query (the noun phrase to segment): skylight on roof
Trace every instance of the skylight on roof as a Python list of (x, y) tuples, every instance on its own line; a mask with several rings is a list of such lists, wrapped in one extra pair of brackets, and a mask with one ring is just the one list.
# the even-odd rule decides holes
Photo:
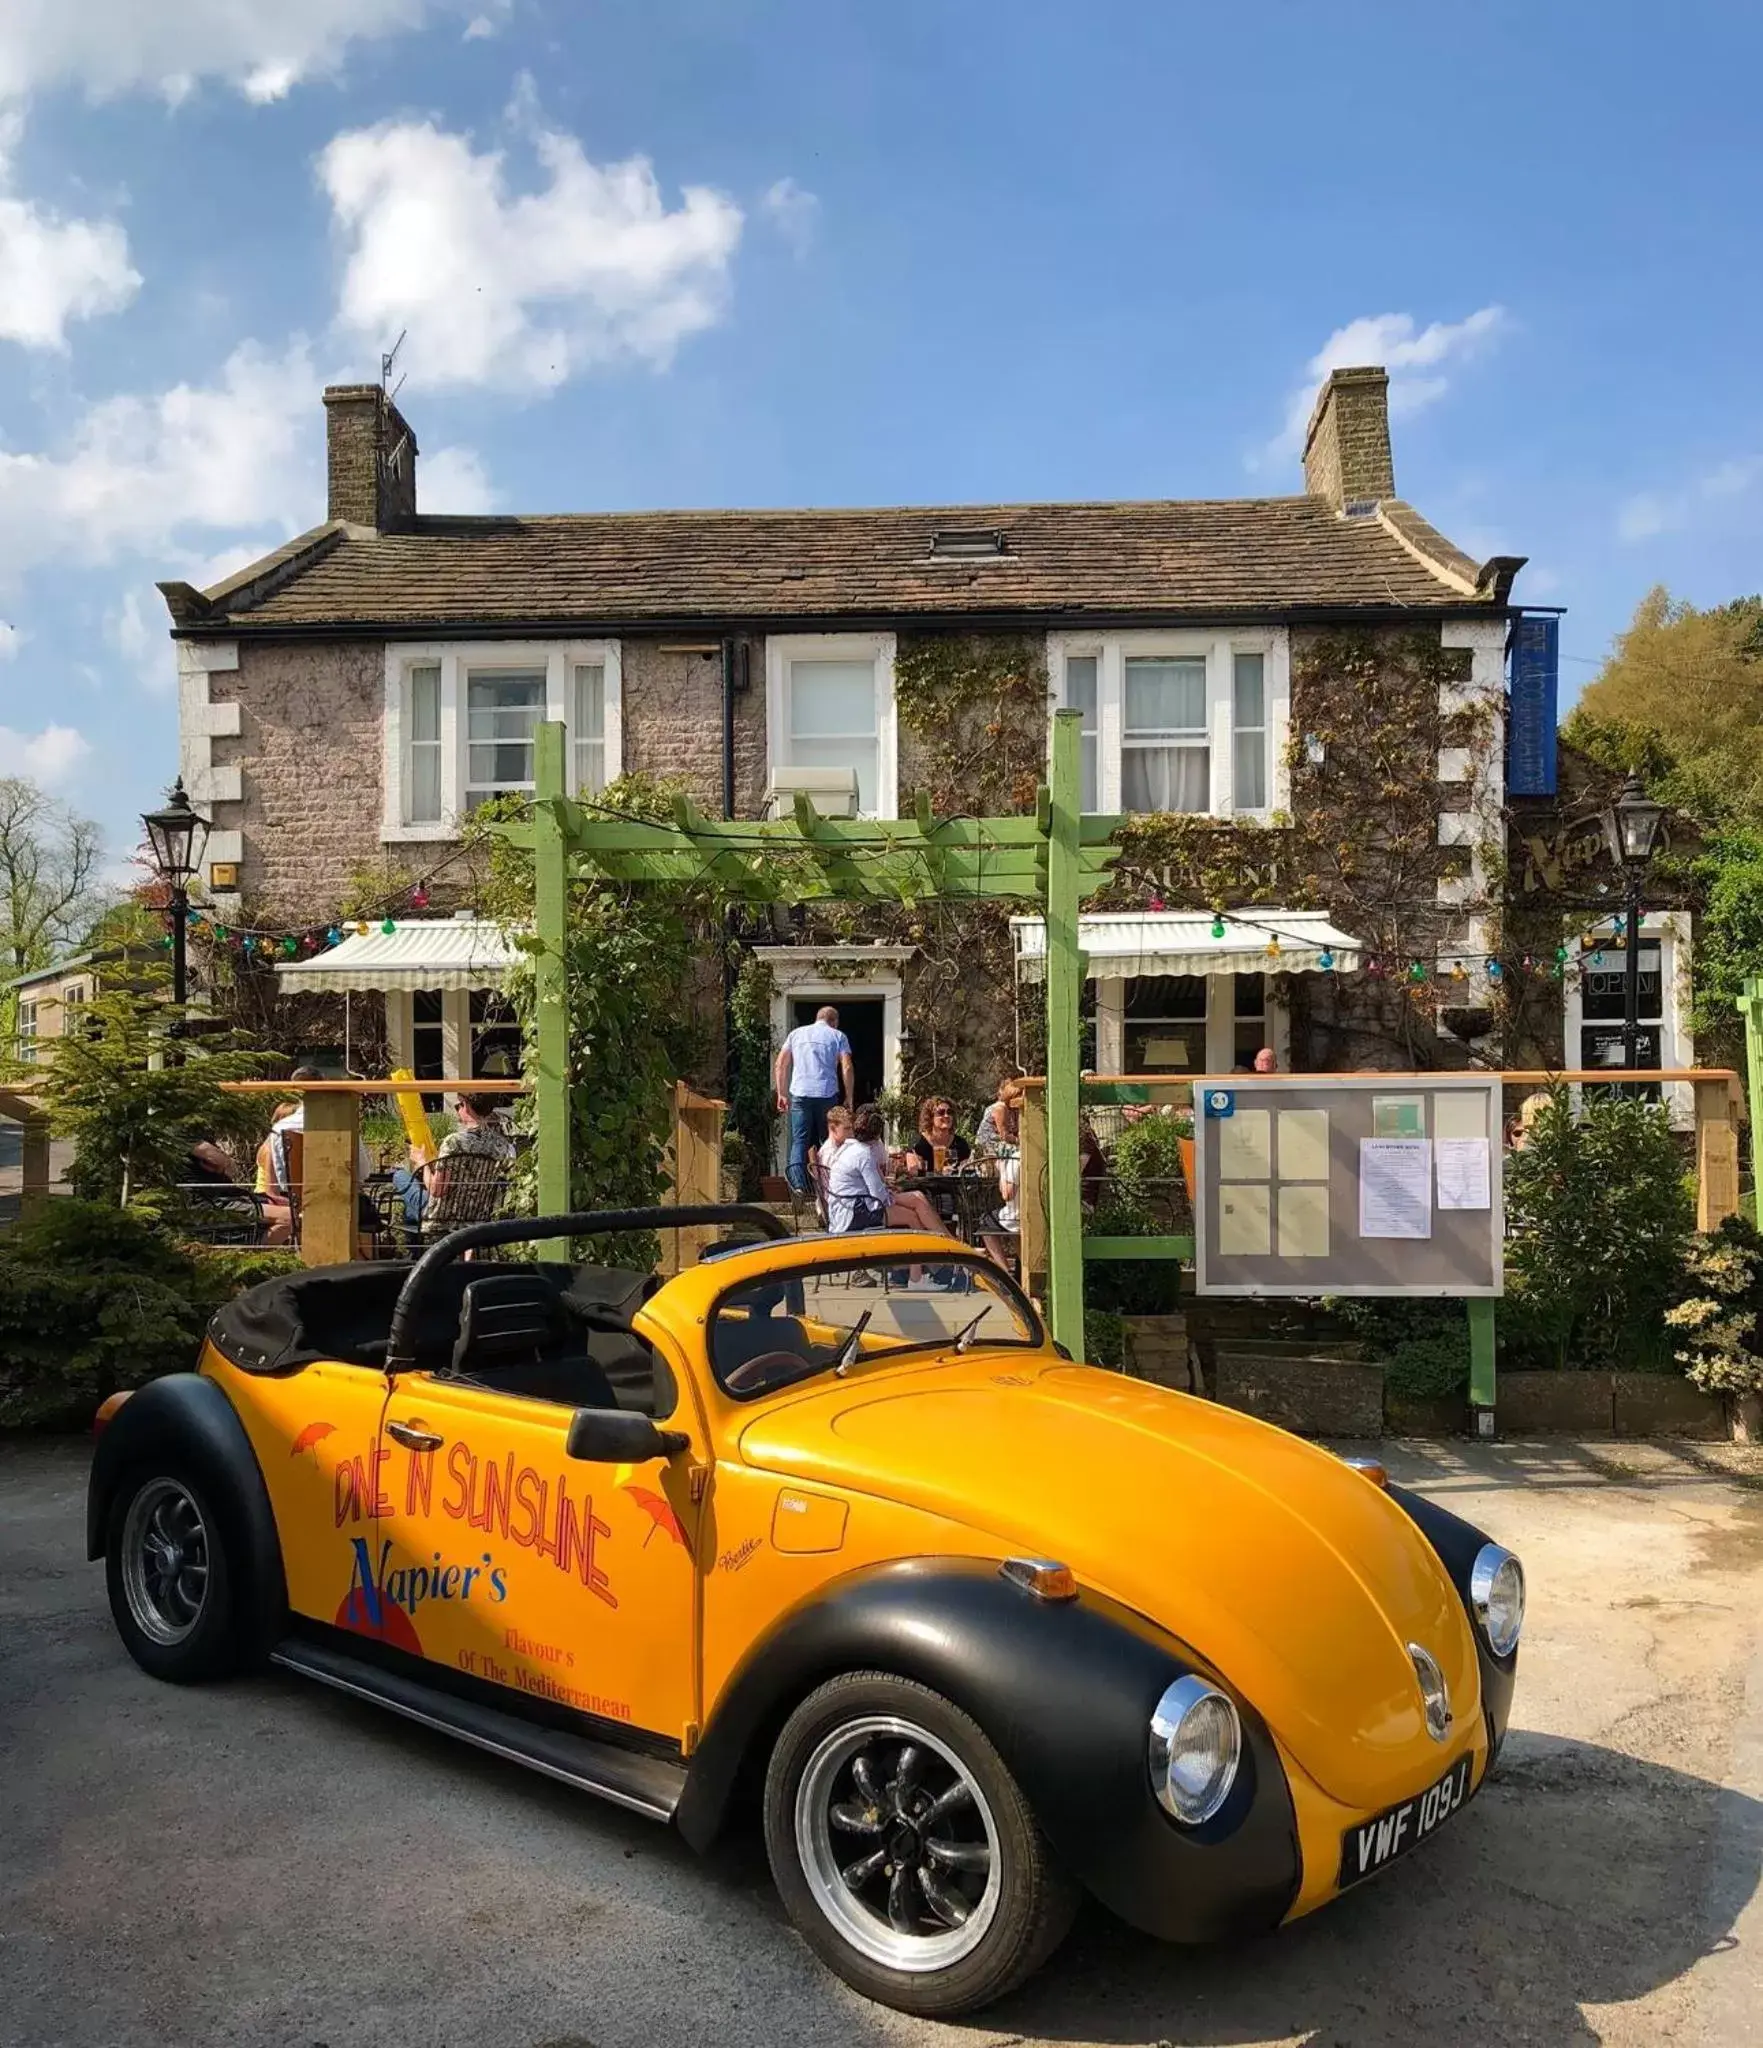
[(933, 557), (949, 559), (981, 559), (1000, 557), (1008, 552), (1006, 537), (1002, 530), (985, 528), (945, 528), (936, 530), (933, 535), (930, 552)]

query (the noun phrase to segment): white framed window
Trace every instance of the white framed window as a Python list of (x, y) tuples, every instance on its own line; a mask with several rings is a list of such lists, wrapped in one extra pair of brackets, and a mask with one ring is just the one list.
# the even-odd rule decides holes
[(1289, 806), (1290, 791), (1285, 749), (1290, 714), (1289, 641), (1284, 628), (1237, 630), (1136, 631), (1094, 636), (1058, 632), (1049, 636), (1048, 659), (1053, 701), (1083, 713), (1084, 807), (1106, 813), (1163, 811), (1264, 820)]
[(891, 634), (773, 635), (766, 644), (767, 722), (770, 767), (850, 767), (856, 771), (859, 813), (867, 817), (893, 817), (899, 806), (894, 701), (895, 636)]
[(440, 645), (389, 644), (385, 654), (383, 840), (447, 839), (456, 836), (460, 818), (492, 797), (534, 789), (535, 728), (541, 720), (562, 722), (567, 730), (565, 774), (570, 794), (595, 795), (622, 771), (622, 703), (619, 643), (611, 641), (481, 642)]
[(34, 1063), (37, 1057), (38, 1033), (38, 1001), (21, 999), (17, 1011), (17, 1056), (22, 1063)]
[[(1692, 993), (1690, 916), (1687, 912), (1645, 912), (1641, 922), (1639, 953), (1639, 1063), (1642, 1067), (1689, 1068), (1696, 1063), (1691, 1015)], [(1626, 989), (1626, 934), (1605, 929), (1569, 941), (1574, 956), (1563, 982), (1565, 1064), (1588, 1069), (1609, 1068), (1617, 1081), (1623, 1067), (1623, 1020)], [(1694, 1127), (1693, 1088), (1687, 1083), (1648, 1085), (1643, 1092), (1652, 1098), (1664, 1097), (1676, 1128)], [(1578, 1103), (1586, 1088), (1576, 1083), (1572, 1093)]]

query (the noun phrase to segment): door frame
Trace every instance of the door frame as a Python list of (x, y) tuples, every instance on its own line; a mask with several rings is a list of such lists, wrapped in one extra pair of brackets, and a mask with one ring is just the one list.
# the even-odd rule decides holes
[[(883, 1088), (897, 1091), (901, 1082), (900, 1034), (903, 1026), (904, 966), (918, 949), (864, 945), (813, 947), (756, 947), (753, 954), (768, 966), (772, 974), (771, 1031), (773, 1061), (788, 1034), (791, 1002), (815, 998), (836, 1006), (843, 997), (881, 997), (883, 1004), (882, 1041)], [(775, 1167), (781, 1171), (788, 1144), (788, 1132), (781, 1120), (775, 1134)]]

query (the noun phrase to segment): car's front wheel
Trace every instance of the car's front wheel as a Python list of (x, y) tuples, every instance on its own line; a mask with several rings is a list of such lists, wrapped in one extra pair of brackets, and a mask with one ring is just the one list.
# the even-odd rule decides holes
[(192, 1682), (225, 1675), (239, 1663), (240, 1645), (233, 1599), (233, 1581), (225, 1541), (205, 1494), (194, 1480), (172, 1470), (145, 1470), (124, 1481), (112, 1508), (106, 1554), (107, 1591), (115, 1624), (132, 1658), (152, 1676), (175, 1682)]
[(871, 1671), (844, 1675), (821, 1686), (799, 1706), (782, 1731), (770, 1761), (764, 1802), (767, 1844), (772, 1870), (792, 1920), (823, 1960), (857, 1990), (887, 2005), (921, 2015), (950, 2016), (977, 2008), (1009, 1992), (1045, 1960), (1068, 1929), (1078, 1895), (1059, 1871), (1023, 1793), (978, 1724), (941, 1695), (912, 1681)]

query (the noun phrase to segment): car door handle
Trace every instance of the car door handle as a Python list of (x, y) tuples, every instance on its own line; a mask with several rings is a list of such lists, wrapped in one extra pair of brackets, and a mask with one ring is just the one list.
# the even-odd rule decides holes
[(387, 1433), (401, 1444), (415, 1451), (433, 1451), (441, 1447), (444, 1440), (442, 1436), (412, 1424), (391, 1422), (387, 1424)]

